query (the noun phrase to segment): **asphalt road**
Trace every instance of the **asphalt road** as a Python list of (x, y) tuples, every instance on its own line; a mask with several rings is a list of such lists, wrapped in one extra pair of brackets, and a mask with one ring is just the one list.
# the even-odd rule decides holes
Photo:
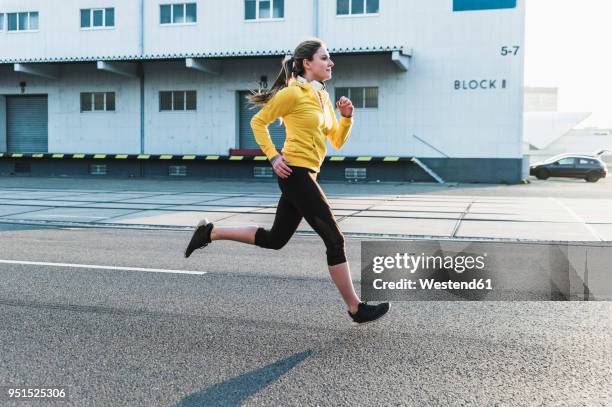
[[(94, 229), (35, 229), (12, 225), (0, 225), (0, 332), (0, 385), (67, 387), (69, 400), (51, 405), (98, 406), (194, 406), (229, 405), (266, 406), (309, 405), (504, 406), (511, 405), (604, 406), (612, 404), (612, 302), (394, 302), (388, 317), (365, 326), (353, 326), (327, 273), (323, 245), (316, 237), (297, 236), (280, 252), (229, 242), (218, 242), (186, 259), (181, 257), (189, 232)], [(355, 281), (359, 281), (359, 240), (346, 241)], [(101, 269), (93, 266), (160, 269), (156, 271)], [(0, 405), (29, 405), (3, 398)], [(207, 273), (159, 272), (166, 269)], [(63, 265), (23, 264), (28, 261)]]

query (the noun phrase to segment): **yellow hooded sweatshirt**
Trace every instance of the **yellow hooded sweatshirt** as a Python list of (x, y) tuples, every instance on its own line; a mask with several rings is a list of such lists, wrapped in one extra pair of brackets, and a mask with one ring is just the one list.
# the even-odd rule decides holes
[(353, 118), (342, 117), (338, 123), (329, 95), (325, 89), (317, 90), (301, 76), (296, 79), (292, 78), (287, 86), (276, 93), (252, 119), (250, 123), (256, 140), (269, 161), (279, 154), (272, 141), (267, 126), (278, 118), (282, 118), (286, 131), (286, 138), (282, 151), (282, 155), (287, 158), (289, 165), (308, 168), (318, 172), (327, 152), (326, 143), (328, 137), (334, 149), (340, 149), (348, 140), (353, 122)]

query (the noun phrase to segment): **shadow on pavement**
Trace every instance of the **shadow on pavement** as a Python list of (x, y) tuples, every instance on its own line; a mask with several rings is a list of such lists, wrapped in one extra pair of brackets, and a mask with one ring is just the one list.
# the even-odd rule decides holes
[(241, 404), (249, 397), (255, 394), (263, 389), (292, 369), (307, 358), (312, 355), (313, 351), (310, 350), (298, 353), (286, 358), (278, 361), (274, 363), (236, 377), (211, 386), (184, 398), (178, 403), (173, 407), (188, 407), (220, 405), (236, 406)]

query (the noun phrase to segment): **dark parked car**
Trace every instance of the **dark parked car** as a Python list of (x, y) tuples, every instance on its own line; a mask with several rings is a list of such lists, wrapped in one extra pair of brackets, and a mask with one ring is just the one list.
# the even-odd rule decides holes
[(585, 155), (564, 155), (560, 156), (556, 156), (542, 162), (534, 164), (530, 166), (530, 175), (534, 175), (539, 179), (547, 179), (550, 177), (582, 178), (589, 182), (595, 182), (602, 178), (606, 177), (608, 172), (606, 164), (600, 159), (596, 157)]

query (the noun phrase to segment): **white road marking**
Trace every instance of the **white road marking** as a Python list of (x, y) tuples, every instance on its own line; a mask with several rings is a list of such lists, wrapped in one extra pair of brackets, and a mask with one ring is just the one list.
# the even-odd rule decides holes
[(79, 268), (100, 269), (113, 270), (138, 271), (164, 273), (172, 273), (185, 274), (200, 275), (207, 274), (207, 272), (201, 271), (178, 270), (145, 268), (111, 266), (95, 265), (60, 263), (40, 262), (9, 260), (0, 260), (0, 263), (9, 264), (39, 265), (42, 266), (65, 267)]

